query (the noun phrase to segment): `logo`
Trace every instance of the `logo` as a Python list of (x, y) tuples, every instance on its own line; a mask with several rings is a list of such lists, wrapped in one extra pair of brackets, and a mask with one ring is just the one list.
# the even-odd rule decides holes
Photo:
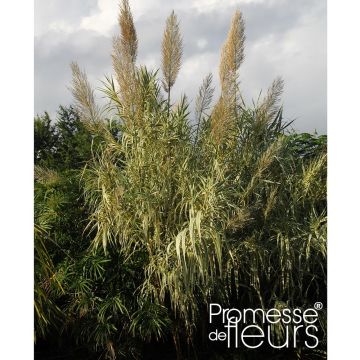
[(209, 308), (209, 322), (211, 330), (208, 335), (209, 341), (218, 341), (226, 343), (228, 348), (234, 348), (245, 347), (251, 349), (255, 349), (265, 345), (278, 349), (304, 346), (310, 349), (316, 348), (319, 343), (318, 335), (319, 331), (318, 324), (318, 313), (323, 307), (322, 302), (316, 302), (313, 307), (305, 309), (296, 308), (292, 309), (285, 307), (277, 308), (273, 308), (266, 310), (258, 308), (254, 309), (249, 308), (240, 310), (236, 308), (223, 308), (219, 303), (210, 303)]

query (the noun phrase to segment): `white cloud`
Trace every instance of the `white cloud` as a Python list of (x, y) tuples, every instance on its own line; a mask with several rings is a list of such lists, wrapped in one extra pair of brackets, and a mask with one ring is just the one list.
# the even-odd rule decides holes
[(51, 22), (48, 27), (48, 30), (52, 31), (61, 32), (67, 34), (74, 32), (76, 29), (75, 27), (71, 25), (67, 22), (63, 21), (54, 21), (56, 22)]
[(223, 1), (219, 0), (196, 0), (192, 2), (192, 8), (193, 8), (200, 12), (210, 12), (216, 10), (228, 8), (228, 7), (239, 6), (246, 4), (260, 4), (266, 2), (273, 2), (273, 0), (227, 0)]
[(35, 36), (39, 37), (52, 30), (71, 32), (75, 31), (80, 27), (81, 18), (86, 16), (96, 9), (96, 0), (75, 0), (71, 1), (47, 0), (35, 0), (35, 30)]
[[(97, 0), (98, 11), (92, 15), (82, 18), (80, 26), (81, 29), (92, 30), (107, 36), (111, 35), (111, 30), (117, 22), (118, 11), (120, 0)], [(185, 8), (190, 5), (191, 1), (187, 0), (177, 4), (174, 0), (168, 1), (165, 7), (164, 1), (158, 0), (137, 0), (135, 1), (130, 1), (131, 10), (135, 21), (152, 10), (156, 9), (161, 10), (166, 7), (166, 8), (173, 3), (176, 4), (176, 8)]]
[(118, 1), (112, 0), (98, 0), (97, 4), (100, 11), (92, 15), (82, 18), (80, 28), (87, 30), (92, 30), (100, 33), (104, 35), (109, 35), (109, 33), (112, 28), (116, 23), (117, 19), (118, 7)]

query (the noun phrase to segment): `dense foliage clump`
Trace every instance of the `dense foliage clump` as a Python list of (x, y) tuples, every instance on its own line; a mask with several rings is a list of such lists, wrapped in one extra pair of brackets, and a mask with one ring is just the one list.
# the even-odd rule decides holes
[[(212, 76), (208, 74), (200, 88), (194, 114), (190, 113), (186, 96), (174, 104), (170, 94), (181, 66), (182, 42), (178, 20), (173, 12), (167, 20), (162, 47), (162, 80), (157, 73), (136, 65), (137, 38), (128, 3), (123, 1), (119, 15), (120, 36), (115, 38), (112, 57), (115, 77), (108, 77), (102, 90), (110, 102), (104, 107), (99, 106), (85, 74), (76, 63), (72, 64), (75, 108), (60, 108), (59, 120), (52, 124), (47, 114), (35, 120), (35, 306), (36, 349), (39, 359), (55, 343), (60, 343), (58, 352), (69, 358), (175, 358), (207, 358), (214, 351), (207, 339), (208, 303), (213, 302), (236, 308), (306, 308), (326, 299), (326, 138), (287, 132), (279, 102), (283, 87), (282, 79), (277, 78), (263, 99), (251, 108), (242, 99), (238, 78), (239, 68), (244, 59), (244, 21), (240, 12), (235, 14), (222, 52), (220, 70), (221, 96), (213, 103)], [(282, 352), (280, 359), (325, 357), (326, 316), (323, 310), (320, 320), (324, 336), (316, 350), (298, 348)], [(246, 351), (237, 349), (238, 359), (269, 358), (280, 354), (269, 349)], [(219, 358), (234, 358), (231, 350), (215, 349)], [(281, 328), (274, 328), (275, 335), (279, 342), (283, 334)]]

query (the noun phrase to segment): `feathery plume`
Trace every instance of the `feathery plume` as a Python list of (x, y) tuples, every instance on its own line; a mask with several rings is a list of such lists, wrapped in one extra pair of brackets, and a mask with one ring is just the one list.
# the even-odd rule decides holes
[(238, 9), (234, 15), (231, 24), (229, 32), (225, 43), (223, 47), (221, 57), (219, 74), (223, 93), (228, 93), (232, 92), (231, 89), (235, 86), (237, 79), (237, 72), (244, 59), (245, 30), (245, 24), (241, 13)]
[(162, 61), (163, 83), (164, 90), (168, 93), (168, 106), (170, 103), (170, 92), (171, 88), (174, 84), (177, 76), (180, 69), (183, 49), (182, 39), (179, 26), (179, 23), (175, 14), (173, 10), (171, 14), (168, 18), (167, 17), (165, 30), (163, 35), (162, 46)]
[(120, 39), (122, 55), (130, 58), (128, 59), (134, 64), (137, 56), (137, 51), (138, 43), (136, 31), (133, 20), (128, 0), (123, 0), (120, 6), (120, 10), (118, 18), (118, 22), (120, 27), (121, 33)]
[(120, 29), (120, 35), (113, 38), (113, 47), (112, 56), (113, 68), (115, 72), (117, 81), (120, 88), (120, 98), (125, 109), (131, 109), (135, 96), (136, 89), (135, 68), (135, 63), (137, 55), (137, 48), (138, 44), (136, 32), (128, 0), (123, 0), (120, 6), (118, 21)]
[(211, 86), (212, 82), (212, 75), (210, 72), (205, 78), (199, 90), (199, 92), (195, 105), (195, 112), (197, 120), (200, 121), (202, 115), (205, 111), (209, 109), (212, 99), (214, 92), (214, 87)]
[(116, 75), (116, 79), (120, 89), (119, 92), (119, 98), (121, 101), (124, 108), (128, 108), (131, 104), (133, 99), (133, 94), (135, 90), (135, 68), (130, 56), (124, 55), (122, 44), (121, 36), (115, 36), (113, 39), (113, 53), (112, 51), (113, 68)]
[(231, 124), (236, 114), (237, 108), (238, 70), (244, 59), (245, 29), (245, 24), (241, 13), (238, 9), (233, 16), (229, 32), (222, 49), (220, 65), (219, 71), (221, 87), (222, 92), (219, 100), (213, 111), (211, 123), (212, 133), (214, 140), (218, 143), (222, 142), (228, 129), (231, 128)]
[(210, 72), (205, 78), (199, 90), (199, 92), (195, 105), (195, 115), (197, 123), (195, 140), (195, 144), (197, 141), (198, 135), (202, 116), (210, 107), (214, 92), (214, 87), (211, 86), (212, 82), (212, 75)]
[(75, 100), (75, 105), (78, 112), (81, 120), (85, 122), (97, 122), (99, 119), (99, 109), (95, 102), (94, 96), (94, 92), (86, 76), (85, 72), (81, 71), (77, 63), (73, 62), (71, 63), (72, 75), (72, 85), (71, 89), (73, 96)]
[(229, 108), (222, 96), (219, 100), (216, 104), (213, 109), (211, 116), (211, 132), (212, 136), (215, 141), (215, 143), (220, 144), (224, 140), (226, 131), (229, 129), (230, 116), (229, 112)]
[(281, 77), (277, 77), (273, 82), (271, 86), (268, 90), (267, 94), (260, 108), (267, 116), (265, 117), (269, 120), (271, 120), (275, 117), (278, 112), (280, 108), (279, 102), (284, 88), (284, 82), (282, 78)]

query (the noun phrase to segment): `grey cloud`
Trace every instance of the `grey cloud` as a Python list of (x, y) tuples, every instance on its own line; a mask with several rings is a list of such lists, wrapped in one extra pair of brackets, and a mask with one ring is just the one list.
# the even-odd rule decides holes
[(59, 105), (69, 104), (73, 101), (69, 89), (71, 78), (70, 63), (74, 61), (78, 62), (81, 68), (85, 69), (92, 84), (96, 86), (100, 85), (98, 80), (106, 74), (110, 74), (111, 70), (111, 59), (110, 55), (111, 47), (111, 39), (91, 31), (86, 31), (82, 30), (67, 36), (63, 36), (56, 32), (50, 32), (35, 41), (35, 113), (41, 113), (47, 110), (53, 117)]
[(35, 34), (37, 35), (46, 32), (48, 25), (56, 21), (62, 21), (74, 25), (78, 23), (81, 18), (91, 14), (97, 10), (97, 0), (66, 1), (52, 0), (34, 0), (35, 16)]

